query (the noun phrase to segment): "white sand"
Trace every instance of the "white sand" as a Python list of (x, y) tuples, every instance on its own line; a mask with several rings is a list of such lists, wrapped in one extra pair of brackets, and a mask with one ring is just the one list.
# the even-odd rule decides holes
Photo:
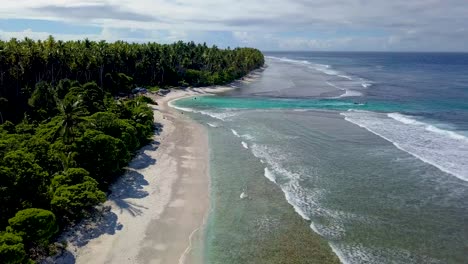
[[(165, 97), (150, 95), (159, 105), (154, 107), (154, 122), (162, 124), (162, 132), (154, 136), (153, 142), (142, 149), (129, 165), (126, 173), (110, 188), (112, 192), (103, 206), (102, 214), (95, 215), (92, 219), (87, 219), (63, 234), (60, 240), (68, 242), (67, 250), (61, 256), (47, 259), (42, 263), (75, 263), (79, 264), (104, 263), (118, 264), (123, 263), (202, 263), (201, 253), (193, 249), (194, 245), (202, 246), (203, 226), (209, 210), (209, 150), (207, 134), (204, 127), (168, 106), (168, 102), (175, 99), (200, 94), (225, 92), (234, 88), (225, 87), (193, 88), (182, 90), (174, 90)], [(244, 81), (251, 81), (256, 77), (246, 77)]]

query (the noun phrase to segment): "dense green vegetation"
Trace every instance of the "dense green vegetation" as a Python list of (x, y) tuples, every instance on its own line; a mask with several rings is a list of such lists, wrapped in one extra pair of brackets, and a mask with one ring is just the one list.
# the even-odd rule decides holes
[[(187, 43), (179, 42), (169, 45), (162, 45), (154, 43), (140, 44), (132, 44), (120, 41), (113, 43), (85, 41), (72, 41), (64, 42), (51, 37), (44, 41), (35, 41), (28, 39), (21, 41), (14, 39), (6, 42), (0, 41), (0, 119), (5, 119), (19, 121), (23, 118), (23, 114), (28, 108), (28, 99), (35, 94), (51, 88), (45, 84), (41, 87), (36, 87), (39, 82), (50, 83), (55, 86), (62, 79), (69, 79), (84, 83), (93, 81), (107, 93), (128, 92), (133, 83), (138, 86), (201, 86), (226, 83), (243, 76), (250, 71), (263, 65), (264, 59), (260, 51), (251, 48), (219, 49), (215, 46), (197, 45), (193, 42)], [(69, 87), (60, 85), (57, 92), (59, 97), (63, 97)], [(44, 110), (52, 106), (51, 99), (45, 96), (39, 99), (50, 102), (44, 106)]]
[(153, 111), (148, 105), (152, 101), (145, 97), (114, 99), (114, 94), (128, 94), (135, 86), (144, 86), (209, 85), (229, 82), (263, 65), (263, 56), (259, 51), (247, 48), (227, 50), (181, 42), (170, 45), (93, 42), (88, 40), (67, 42), (55, 41), (51, 36), (47, 41), (13, 40), (0, 43), (0, 231), (0, 263), (28, 263), (38, 255), (47, 253), (49, 243), (60, 230), (89, 214), (92, 207), (104, 201), (109, 184), (119, 175), (137, 150), (148, 142), (154, 131)]

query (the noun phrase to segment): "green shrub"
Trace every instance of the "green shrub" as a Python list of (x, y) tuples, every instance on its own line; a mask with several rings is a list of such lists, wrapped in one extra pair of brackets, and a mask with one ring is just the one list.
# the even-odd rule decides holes
[(27, 244), (39, 245), (48, 243), (51, 237), (58, 232), (58, 226), (56, 222), (56, 218), (54, 214), (47, 210), (36, 208), (31, 208), (23, 210), (16, 213), (16, 215), (8, 220), (9, 226), (6, 231), (13, 233), (22, 237), (24, 242)]
[(144, 103), (155, 105), (157, 105), (157, 101), (156, 103), (152, 98), (145, 96), (138, 96), (136, 100), (137, 100)]
[(54, 193), (53, 197), (51, 201), (51, 206), (54, 211), (62, 214), (72, 219), (82, 216), (85, 209), (89, 208), (100, 203), (104, 202), (106, 198), (105, 193), (99, 190), (97, 181), (89, 177), (82, 183), (69, 186), (62, 186), (57, 189)]
[(17, 235), (11, 233), (5, 232), (0, 232), (0, 263), (7, 264), (17, 264), (22, 263), (26, 258), (26, 253), (24, 245), (21, 237)]

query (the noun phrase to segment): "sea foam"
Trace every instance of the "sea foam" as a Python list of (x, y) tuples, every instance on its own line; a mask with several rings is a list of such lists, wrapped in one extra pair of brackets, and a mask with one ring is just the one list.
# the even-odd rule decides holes
[(264, 170), (264, 176), (272, 182), (277, 184), (283, 192), (287, 201), (302, 218), (310, 221), (312, 217), (324, 217), (329, 221), (327, 226), (317, 224), (318, 228), (315, 228), (315, 224), (310, 227), (319, 234), (330, 239), (341, 237), (344, 233), (344, 229), (340, 221), (347, 218), (357, 218), (351, 214), (325, 208), (320, 204), (323, 194), (323, 190), (317, 189), (304, 188), (300, 183), (305, 176), (305, 172), (300, 173), (291, 171), (284, 168), (281, 163), (287, 159), (280, 151), (276, 151), (263, 145), (256, 144), (252, 144), (250, 148), (255, 157), (259, 158), (262, 162), (268, 165)]
[(309, 62), (311, 61), (297, 60), (291, 59), (283, 57), (282, 58), (270, 56), (268, 56), (269, 59), (279, 60), (284, 62), (297, 64), (306, 66), (310, 69), (321, 72), (327, 75), (333, 76), (346, 80), (342, 80), (339, 82), (346, 82), (348, 86), (353, 89), (338, 87), (328, 82), (326, 83), (334, 87), (346, 92), (337, 98), (344, 97), (353, 97), (362, 96), (362, 93), (356, 90), (369, 88), (372, 84), (372, 82), (363, 78), (351, 75), (335, 69), (331, 65)]
[(365, 247), (360, 244), (349, 244), (332, 242), (330, 245), (333, 250), (343, 264), (354, 263), (389, 263), (389, 259), (393, 263), (401, 263), (415, 264), (417, 263), (438, 264), (443, 263), (436, 259), (422, 255), (417, 255), (407, 250), (395, 248), (390, 249), (378, 247)]
[(343, 114), (346, 120), (360, 126), (392, 143), (398, 148), (433, 166), (462, 180), (468, 181), (468, 142), (468, 138), (453, 131), (445, 130), (428, 123), (418, 120), (410, 116), (397, 113), (384, 114), (365, 111), (349, 111)]
[(231, 130), (231, 131), (233, 134), (234, 135), (237, 137), (241, 137), (240, 136), (236, 130), (232, 129)]
[(229, 119), (234, 117), (238, 115), (240, 111), (236, 111), (231, 109), (221, 109), (222, 111), (221, 112), (217, 112), (204, 110), (196, 110), (192, 108), (177, 106), (172, 102), (176, 101), (180, 99), (174, 99), (168, 103), (169, 106), (176, 109), (187, 112), (197, 113), (209, 116), (216, 119), (223, 121), (228, 121)]
[(338, 89), (344, 91), (344, 93), (336, 97), (333, 98), (337, 98), (350, 97), (355, 97), (362, 96), (362, 93), (358, 91), (349, 89), (346, 89), (338, 86), (332, 83), (327, 81), (326, 84), (333, 87)]
[(297, 60), (291, 59), (284, 57), (278, 57), (270, 56), (266, 56), (266, 58), (277, 60), (290, 63), (301, 64), (309, 65), (312, 64), (308, 61), (302, 60)]

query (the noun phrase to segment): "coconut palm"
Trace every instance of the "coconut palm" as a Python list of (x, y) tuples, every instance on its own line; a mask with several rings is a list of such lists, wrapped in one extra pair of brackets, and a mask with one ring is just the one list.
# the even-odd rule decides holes
[(74, 130), (79, 122), (83, 120), (82, 116), (86, 115), (86, 109), (83, 105), (82, 99), (78, 99), (74, 101), (72, 100), (62, 100), (58, 102), (57, 107), (58, 105), (59, 115), (61, 120), (59, 124), (59, 128), (58, 131), (62, 137), (65, 143), (71, 143), (74, 138)]

